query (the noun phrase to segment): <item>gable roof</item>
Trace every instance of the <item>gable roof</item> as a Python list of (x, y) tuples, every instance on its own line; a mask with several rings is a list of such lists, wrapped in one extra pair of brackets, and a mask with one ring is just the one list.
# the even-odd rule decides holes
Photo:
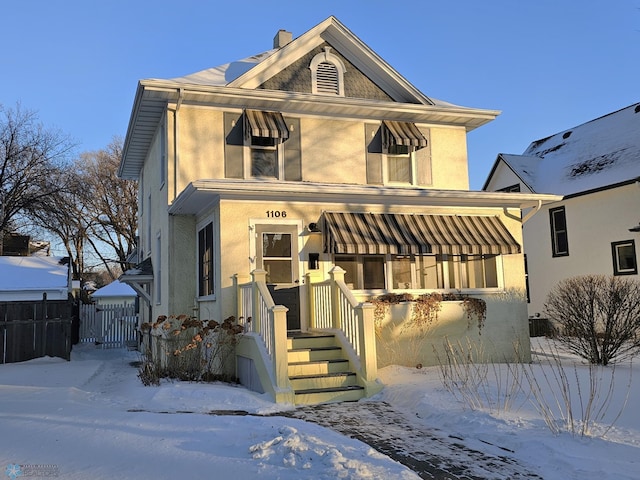
[[(427, 97), (397, 72), (334, 17), (330, 17), (282, 47), (267, 51), (241, 60), (173, 79), (153, 79), (141, 80), (138, 85), (123, 149), (123, 157), (118, 173), (119, 177), (135, 179), (140, 171), (158, 125), (168, 104), (199, 104), (238, 108), (248, 108), (299, 113), (347, 116), (353, 118), (378, 118), (392, 120), (453, 125), (461, 126), (470, 131), (493, 120), (501, 112), (459, 106)], [(348, 97), (340, 97), (260, 88), (268, 80), (323, 44), (329, 44), (363, 74), (387, 94), (393, 101), (385, 101)]]
[(107, 285), (104, 286), (92, 293), (92, 298), (122, 297), (136, 297), (137, 294), (133, 288), (129, 285), (118, 280), (116, 280)]
[(545, 138), (532, 142), (522, 155), (512, 155), (500, 154), (483, 188), (487, 186), (498, 162), (505, 162), (532, 191), (565, 195), (572, 195), (635, 181), (640, 177), (640, 102), (630, 106)]

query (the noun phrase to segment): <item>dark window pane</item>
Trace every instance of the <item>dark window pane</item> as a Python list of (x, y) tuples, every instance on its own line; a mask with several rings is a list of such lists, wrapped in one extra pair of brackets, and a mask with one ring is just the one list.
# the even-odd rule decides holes
[(363, 259), (363, 285), (365, 289), (385, 289), (384, 257), (380, 256), (365, 256)]

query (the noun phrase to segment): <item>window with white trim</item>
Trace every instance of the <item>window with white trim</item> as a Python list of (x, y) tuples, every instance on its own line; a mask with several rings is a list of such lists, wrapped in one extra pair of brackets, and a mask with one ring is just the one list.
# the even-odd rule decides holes
[(344, 96), (344, 74), (346, 70), (341, 58), (331, 52), (331, 47), (325, 45), (324, 51), (316, 55), (312, 60), (309, 67), (311, 71), (312, 79), (312, 93), (317, 94), (325, 95)]
[(353, 290), (410, 290), (488, 289), (500, 287), (500, 256), (495, 255), (349, 255), (335, 254), (334, 263), (345, 270), (345, 281)]
[(567, 227), (565, 207), (554, 208), (549, 210), (552, 247), (552, 257), (569, 256), (568, 242)]
[(629, 240), (627, 241), (611, 242), (613, 263), (614, 275), (634, 275), (638, 273), (637, 264), (637, 260), (634, 240)]
[(198, 232), (198, 296), (202, 296), (214, 295), (214, 258), (213, 223), (209, 222), (202, 228)]
[(403, 145), (392, 145), (388, 147), (386, 155), (386, 173), (385, 177), (387, 181), (386, 183), (398, 183), (413, 184), (414, 174), (413, 150), (411, 147)]

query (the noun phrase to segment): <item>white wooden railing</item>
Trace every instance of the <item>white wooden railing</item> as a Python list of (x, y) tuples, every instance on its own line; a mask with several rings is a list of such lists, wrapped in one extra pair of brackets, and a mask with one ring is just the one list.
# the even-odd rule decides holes
[(246, 332), (258, 335), (264, 344), (269, 362), (273, 368), (272, 375), (276, 387), (282, 389), (291, 388), (288, 376), (287, 329), (286, 318), (287, 307), (275, 304), (266, 284), (266, 270), (253, 270), (252, 275), (252, 280), (247, 283), (249, 277), (236, 275), (238, 310), (238, 318), (240, 323), (244, 325)]
[(358, 302), (344, 281), (345, 270), (336, 266), (331, 269), (329, 280), (314, 283), (311, 274), (307, 278), (307, 285), (309, 293), (309, 328), (314, 329), (326, 330), (333, 329), (341, 331), (352, 348), (359, 361), (358, 372), (365, 382), (374, 382), (377, 374), (377, 367), (374, 316), (374, 306), (367, 302)]

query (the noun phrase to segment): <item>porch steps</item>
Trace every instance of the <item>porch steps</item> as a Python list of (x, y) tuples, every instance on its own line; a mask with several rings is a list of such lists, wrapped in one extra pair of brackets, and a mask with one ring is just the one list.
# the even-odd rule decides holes
[(350, 370), (348, 361), (345, 356), (334, 335), (324, 334), (299, 334), (288, 339), (288, 374), (295, 393), (295, 404), (314, 404), (347, 401), (356, 401), (364, 397), (364, 388), (357, 384), (356, 374)]

